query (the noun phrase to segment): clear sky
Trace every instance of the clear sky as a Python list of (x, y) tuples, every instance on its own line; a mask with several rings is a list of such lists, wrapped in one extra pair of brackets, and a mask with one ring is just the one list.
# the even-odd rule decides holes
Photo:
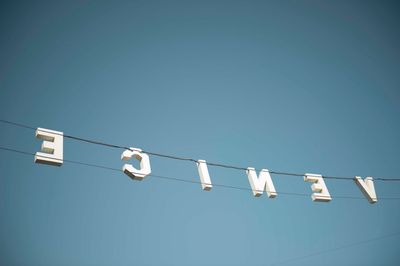
[[(152, 151), (247, 167), (267, 168), (272, 170), (326, 175), (399, 178), (400, 123), (400, 54), (399, 5), (394, 1), (71, 1), (1, 1), (0, 9), (0, 118), (65, 132), (69, 134)], [(333, 199), (330, 203), (313, 203), (310, 197), (285, 195), (278, 191), (311, 195), (310, 184), (297, 177), (271, 175), (278, 193), (278, 198), (253, 197), (251, 192), (215, 187), (209, 192), (202, 191), (200, 185), (149, 177), (139, 183), (122, 173), (66, 163), (59, 168), (33, 163), (33, 157), (1, 150), (0, 155), (0, 265), (395, 265), (399, 265), (400, 200), (382, 200), (373, 206), (364, 199), (344, 199), (339, 196), (363, 197), (353, 181), (325, 180)], [(102, 147), (64, 139), (64, 159), (122, 168), (121, 150)], [(33, 153), (40, 149), (41, 141), (35, 139), (34, 131), (0, 124), (0, 145)], [(199, 181), (195, 164), (150, 156), (153, 174)], [(209, 167), (212, 182), (250, 188), (245, 171)], [(375, 182), (378, 197), (400, 197), (400, 182)]]

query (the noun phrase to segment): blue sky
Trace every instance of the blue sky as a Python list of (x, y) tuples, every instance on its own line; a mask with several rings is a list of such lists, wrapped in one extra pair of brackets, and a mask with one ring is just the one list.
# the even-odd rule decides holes
[[(3, 1), (0, 6), (0, 100), (1, 118), (74, 135), (156, 152), (190, 157), (246, 167), (267, 168), (271, 170), (337, 176), (364, 176), (399, 178), (400, 52), (399, 5), (394, 1), (50, 1)], [(278, 193), (277, 199), (254, 198), (251, 192), (215, 187), (209, 192), (202, 191), (200, 185), (147, 177), (143, 182), (133, 181), (123, 173), (65, 163), (61, 168), (35, 164), (32, 157), (0, 150), (0, 261), (2, 265), (383, 265), (399, 265), (399, 235), (377, 239), (399, 232), (399, 200), (381, 200), (373, 206), (363, 199), (341, 199), (334, 196), (363, 196), (353, 181), (325, 180), (333, 199), (330, 203), (313, 203), (310, 197), (283, 195), (278, 191), (311, 194), (310, 185), (298, 177), (271, 175)], [(64, 139), (64, 159), (122, 168), (121, 151)], [(41, 149), (33, 131), (0, 124), (0, 145), (33, 153)], [(171, 160), (150, 156), (153, 174), (199, 181), (195, 163)], [(245, 172), (209, 167), (212, 182), (250, 188)], [(400, 197), (400, 182), (375, 182), (378, 197)]]

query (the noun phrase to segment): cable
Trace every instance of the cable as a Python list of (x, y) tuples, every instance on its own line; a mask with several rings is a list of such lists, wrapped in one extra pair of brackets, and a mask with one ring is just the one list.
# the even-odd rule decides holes
[[(98, 145), (126, 150), (133, 150), (129, 147), (113, 144), (106, 143), (100, 141), (87, 139), (66, 134), (62, 135), (66, 138), (78, 141), (86, 142), (86, 143)], [(176, 156), (153, 152), (145, 150), (142, 150), (142, 152), (155, 156), (165, 158), (184, 161), (198, 162), (199, 161), (193, 158)], [(231, 169), (238, 170), (242, 170), (246, 171), (247, 169), (246, 167), (242, 167), (224, 164), (211, 162), (207, 161), (207, 165), (212, 166)], [(6, 120), (0, 119), (0, 122), (7, 124), (33, 130), (37, 129), (28, 125), (27, 125)], [(305, 175), (301, 173), (295, 173), (269, 170), (269, 173), (279, 175), (301, 177)], [(344, 180), (353, 181), (355, 178), (351, 177), (329, 176), (323, 175), (324, 179), (329, 179)], [(400, 181), (400, 178), (384, 178), (376, 177), (373, 181), (380, 181), (391, 182)], [(257, 171), (261, 171), (258, 168)]]
[(131, 148), (127, 147), (116, 145), (104, 143), (98, 141), (90, 140), (82, 138), (69, 135), (62, 135), (66, 138), (67, 138), (80, 141), (85, 142), (92, 144), (100, 145), (108, 147), (123, 149), (129, 149)]
[(1, 119), (0, 118), (0, 122), (7, 124), (12, 125), (23, 128), (34, 130), (36, 130), (36, 128), (26, 125), (19, 123), (14, 122)]
[[(109, 170), (118, 172), (122, 172), (122, 170), (116, 168), (95, 164), (63, 159), (64, 162), (80, 165), (97, 168)], [(178, 178), (169, 176), (150, 174), (149, 176), (157, 178), (176, 181), (195, 184), (205, 184), (199, 181)], [(222, 184), (218, 184), (213, 183), (212, 185), (216, 187), (220, 187), (224, 188), (240, 190), (245, 191), (254, 191), (250, 188), (241, 187)], [(20, 154), (32, 156), (35, 156), (35, 153), (28, 152), (10, 148), (0, 146), (0, 150), (3, 150)], [(310, 197), (309, 194), (300, 193), (288, 192), (279, 191), (278, 194), (286, 195), (291, 196), (297, 196)], [(334, 196), (334, 198), (347, 199), (356, 199), (360, 200), (360, 199), (364, 200), (365, 198), (361, 197), (345, 196)], [(400, 200), (400, 197), (381, 197), (378, 199), (389, 200)], [(258, 192), (264, 192), (263, 190)], [(52, 157), (47, 157), (50, 158)]]
[(268, 265), (271, 266), (285, 264), (289, 262), (297, 261), (303, 259), (311, 257), (318, 256), (323, 254), (332, 252), (347, 248), (365, 244), (371, 242), (387, 238), (394, 237), (400, 235), (400, 232), (395, 232), (393, 233), (384, 235), (360, 241), (337, 247), (324, 250), (309, 254), (292, 258), (291, 258), (270, 264)]

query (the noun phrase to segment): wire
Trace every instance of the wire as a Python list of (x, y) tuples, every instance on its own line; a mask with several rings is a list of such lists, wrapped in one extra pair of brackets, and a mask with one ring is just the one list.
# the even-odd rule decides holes
[(36, 128), (23, 124), (14, 122), (1, 119), (0, 118), (0, 122), (7, 124), (13, 125), (18, 127), (34, 130), (36, 130)]
[[(113, 144), (103, 142), (95, 140), (92, 140), (75, 136), (64, 134), (63, 137), (74, 140), (84, 142), (91, 144), (126, 150), (134, 150), (129, 147)], [(199, 162), (196, 159), (188, 157), (184, 157), (172, 155), (168, 155), (156, 152), (146, 151), (148, 150), (142, 150), (142, 152), (155, 156), (165, 158), (184, 161)], [(231, 169), (238, 170), (242, 170), (246, 171), (247, 169), (246, 167), (242, 167), (224, 164), (211, 162), (207, 161), (207, 165), (211, 166)], [(10, 121), (6, 120), (0, 119), (0, 122), (11, 125), (32, 130), (37, 130), (34, 127), (20, 123)], [(295, 173), (269, 170), (269, 173), (279, 175), (301, 177), (305, 175), (302, 173)], [(324, 175), (323, 176), (324, 179), (329, 179), (344, 180), (353, 181), (354, 177), (328, 176)], [(380, 181), (391, 182), (400, 181), (400, 178), (384, 178), (376, 177), (373, 181)], [(258, 172), (261, 169), (257, 169)]]
[(314, 253), (312, 253), (305, 255), (292, 258), (291, 258), (270, 264), (268, 265), (271, 266), (285, 264), (291, 262), (296, 261), (307, 258), (321, 255), (327, 253), (334, 252), (339, 250), (361, 245), (375, 241), (387, 238), (394, 237), (400, 235), (400, 232), (395, 232), (393, 233), (384, 235), (364, 240), (337, 247), (319, 251)]
[(123, 150), (127, 149), (131, 150), (131, 148), (117, 145), (104, 143), (98, 141), (90, 140), (82, 138), (69, 135), (62, 135), (66, 138), (67, 138), (71, 139), (88, 143), (98, 145), (114, 148), (125, 149)]
[[(104, 169), (118, 172), (122, 172), (122, 170), (116, 168), (95, 164), (82, 162), (78, 161), (63, 159), (63, 161), (68, 163), (86, 166), (96, 168)], [(185, 179), (167, 176), (151, 174), (147, 176), (149, 176), (162, 179), (187, 183), (198, 184), (206, 184), (199, 181)], [(216, 187), (220, 187), (229, 189), (233, 189), (245, 191), (251, 191), (264, 192), (259, 190), (254, 190), (250, 188), (221, 184), (216, 183), (211, 184)], [(35, 153), (28, 152), (10, 148), (0, 146), (0, 150), (2, 150), (30, 156), (35, 156)], [(295, 196), (310, 197), (310, 194), (287, 192), (280, 191), (275, 193), (285, 195), (291, 196)], [(334, 196), (334, 198), (347, 199), (359, 199), (365, 200), (361, 197), (345, 196)], [(400, 197), (381, 197), (378, 199), (389, 200), (400, 200)], [(41, 155), (43, 157), (47, 157), (42, 155)], [(51, 156), (47, 158), (52, 158)]]

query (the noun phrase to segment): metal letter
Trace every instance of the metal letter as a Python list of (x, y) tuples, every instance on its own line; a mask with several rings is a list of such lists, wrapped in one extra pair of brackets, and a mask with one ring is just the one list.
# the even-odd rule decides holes
[(322, 176), (318, 174), (305, 174), (304, 177), (304, 181), (314, 183), (311, 187), (312, 191), (314, 192), (311, 197), (313, 201), (324, 202), (328, 202), (332, 200), (332, 199), (326, 186)]
[(377, 198), (374, 186), (373, 178), (371, 177), (366, 177), (365, 180), (362, 180), (362, 178), (358, 176), (357, 175), (354, 179), (355, 182), (369, 202), (372, 204), (377, 202)]
[(36, 152), (34, 160), (35, 163), (48, 164), (48, 165), (61, 166), (63, 163), (63, 132), (56, 131), (42, 128), (37, 128), (36, 133), (36, 138), (43, 140), (41, 148), (41, 152)]
[(258, 178), (256, 173), (255, 168), (249, 167), (247, 169), (247, 173), (248, 177), (253, 193), (254, 197), (258, 197), (262, 195), (264, 190), (266, 191), (269, 198), (275, 198), (277, 195), (275, 188), (268, 170), (267, 169), (263, 169), (261, 170)]
[(201, 182), (202, 188), (204, 190), (209, 191), (212, 189), (212, 185), (209, 174), (206, 162), (205, 160), (198, 160), (197, 163), (198, 170)]
[(130, 177), (135, 180), (139, 180), (139, 181), (143, 180), (145, 176), (149, 175), (151, 172), (150, 162), (149, 157), (146, 153), (143, 153), (141, 149), (133, 148), (129, 148), (132, 150), (126, 150), (122, 153), (121, 158), (121, 160), (128, 160), (132, 158), (133, 157), (140, 161), (140, 169), (138, 169), (134, 168), (131, 164), (124, 164), (122, 169), (124, 173), (128, 175)]

